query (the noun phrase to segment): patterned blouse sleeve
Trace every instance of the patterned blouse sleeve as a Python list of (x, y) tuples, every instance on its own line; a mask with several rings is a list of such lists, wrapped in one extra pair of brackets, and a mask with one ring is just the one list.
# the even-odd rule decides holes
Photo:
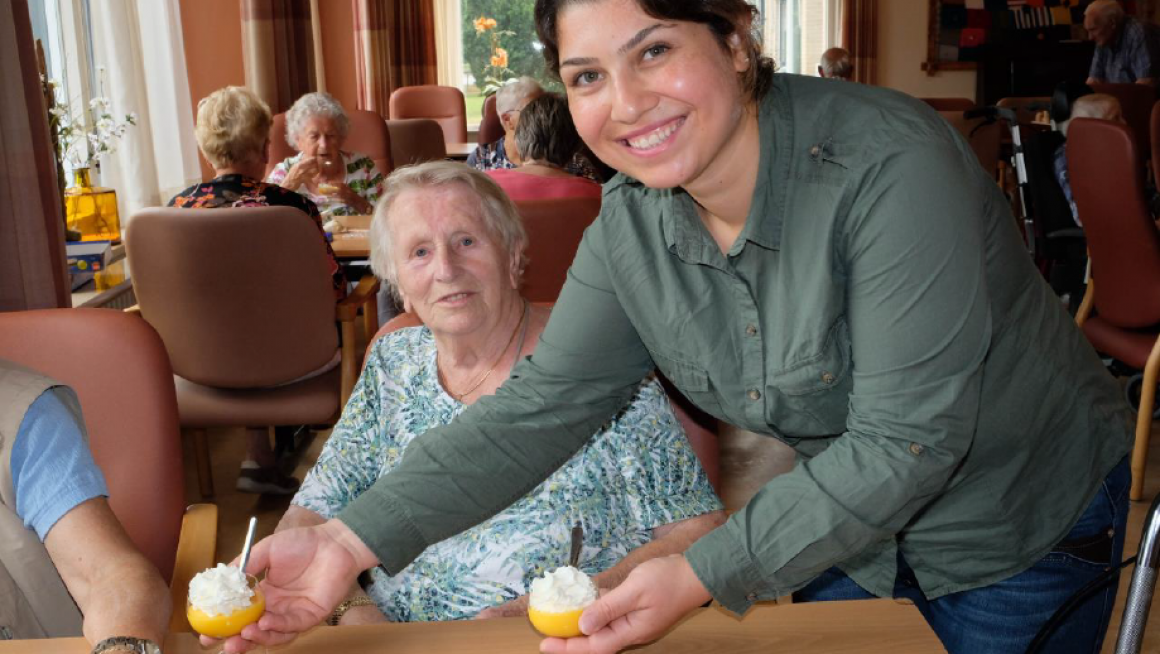
[(642, 384), (637, 394), (625, 410), (609, 427), (616, 437), (608, 441), (621, 450), (619, 456), (630, 508), (642, 527), (649, 529), (722, 509), (721, 501), (711, 487), (707, 476), (683, 431), (662, 387), (654, 377)]
[(283, 182), (288, 174), (290, 168), (288, 164), (289, 158), (275, 165), (266, 181), (269, 183), (281, 186)]
[(368, 357), (365, 368), (354, 389), (349, 400), (314, 466), (308, 473), (291, 504), (311, 510), (328, 519), (334, 516), (355, 498), (372, 486), (379, 477), (381, 459), (393, 445), (389, 434), (384, 434), (382, 416), (393, 411), (392, 393), (381, 393), (380, 389), (392, 387), (383, 354), (392, 335), (381, 339)]
[(359, 192), (362, 197), (372, 204), (376, 204), (379, 198), (383, 195), (385, 188), (385, 178), (373, 160), (368, 157), (364, 157), (359, 168), (363, 176), (363, 190)]

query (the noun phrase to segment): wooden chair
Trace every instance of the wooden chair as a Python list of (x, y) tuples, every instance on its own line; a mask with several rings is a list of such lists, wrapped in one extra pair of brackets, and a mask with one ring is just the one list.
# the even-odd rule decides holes
[(389, 101), (389, 118), (393, 120), (423, 118), (435, 120), (443, 130), (445, 143), (467, 143), (466, 114), (465, 96), (458, 88), (446, 86), (426, 85), (401, 87), (392, 92)]
[(391, 137), (393, 159), (398, 167), (444, 159), (448, 157), (442, 130), (434, 120), (422, 118), (393, 120), (386, 121)]
[(1075, 201), (1084, 225), (1093, 275), (1076, 319), (1095, 349), (1144, 372), (1137, 418), (1135, 444), (1132, 454), (1131, 500), (1142, 500), (1143, 487), (1157, 382), (1160, 373), (1160, 234), (1148, 211), (1144, 194), (1143, 175), (1132, 131), (1124, 124), (1078, 117), (1069, 124), (1068, 151), (1069, 177)]
[(358, 369), (355, 322), (357, 310), (375, 296), (379, 282), (368, 275), (344, 301), (336, 303), (320, 231), (304, 213), (285, 206), (205, 209), (155, 208), (135, 213), (125, 238), (140, 314), (160, 333), (173, 367), (181, 426), (191, 432), (197, 453), (199, 486), (204, 497), (213, 494), (212, 473), (205, 431), (208, 427), (251, 427), (329, 423), (337, 416), (353, 388)]
[[(344, 146), (344, 150), (358, 152), (371, 158), (384, 176), (389, 175), (395, 166), (392, 156), (392, 145), (389, 131), (383, 118), (376, 112), (356, 109), (347, 111), (350, 127)], [(268, 179), (275, 165), (296, 154), (297, 150), (286, 141), (286, 113), (281, 113), (274, 116), (270, 132), (270, 142), (267, 149), (268, 159), (265, 174)]]
[(185, 505), (180, 429), (172, 372), (164, 345), (156, 332), (139, 317), (108, 309), (60, 309), (0, 313), (0, 357), (40, 372), (72, 387), (80, 401), (92, 452), (108, 483), (110, 506), (136, 547), (152, 562), (164, 579), (169, 579), (174, 608), (169, 629), (189, 631), (183, 608), (190, 578), (198, 572), (214, 564), (218, 508), (211, 504)]
[[(714, 490), (721, 493), (720, 458), (716, 419), (699, 411), (662, 378), (662, 382), (669, 396), (670, 403), (678, 419)], [(415, 313), (403, 313), (390, 320), (368, 342), (367, 355), (379, 338), (399, 329), (418, 326), (424, 324)], [(535, 302), (539, 306), (552, 306), (554, 302)]]

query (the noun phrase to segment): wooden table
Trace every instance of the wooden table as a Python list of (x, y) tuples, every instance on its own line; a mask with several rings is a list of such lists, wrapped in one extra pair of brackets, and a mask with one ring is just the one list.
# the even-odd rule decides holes
[[(673, 654), (716, 652), (732, 654), (790, 654), (808, 652), (832, 654), (925, 654), (945, 651), (916, 608), (889, 600), (757, 606), (740, 620), (717, 608), (700, 610), (655, 644), (634, 651)], [(536, 653), (541, 639), (523, 617), (482, 621), (395, 624), (316, 628), (286, 647), (270, 650), (276, 654), (315, 654), (320, 652), (414, 654), (487, 654)], [(0, 642), (0, 654), (87, 654), (90, 646), (81, 638)], [(177, 634), (169, 636), (163, 649), (166, 654), (205, 654), (192, 634)]]
[(333, 234), (331, 245), (336, 256), (340, 259), (365, 258), (369, 256), (370, 249), (369, 242), (369, 230), (371, 215), (355, 215), (353, 216), (338, 216), (334, 218), (347, 227), (348, 231)]
[(471, 153), (476, 149), (478, 143), (446, 143), (446, 150), (448, 158), (456, 160), (466, 160)]

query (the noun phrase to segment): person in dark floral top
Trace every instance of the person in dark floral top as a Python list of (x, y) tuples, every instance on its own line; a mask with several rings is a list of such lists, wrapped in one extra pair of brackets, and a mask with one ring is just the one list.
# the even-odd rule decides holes
[[(314, 222), (323, 241), (337, 301), (345, 297), (346, 284), (342, 269), (325, 237), (318, 209), (312, 201), (292, 191), (261, 181), (265, 169), (268, 139), (272, 118), (268, 106), (249, 89), (231, 86), (216, 91), (199, 102), (195, 132), (200, 149), (215, 171), (215, 179), (189, 187), (172, 198), (168, 206), (183, 208), (286, 206), (299, 209)], [(238, 490), (255, 493), (294, 494), (300, 482), (278, 470), (266, 427), (252, 427), (248, 430), (248, 451), (237, 481)]]

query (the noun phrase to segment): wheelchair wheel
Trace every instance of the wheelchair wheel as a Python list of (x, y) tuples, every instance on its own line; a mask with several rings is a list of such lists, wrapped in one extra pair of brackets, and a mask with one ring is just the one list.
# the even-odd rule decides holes
[[(1136, 374), (1131, 376), (1125, 386), (1124, 392), (1127, 400), (1134, 411), (1138, 412), (1140, 403), (1141, 393), (1143, 382), (1143, 374)], [(1158, 391), (1154, 401), (1152, 414), (1154, 419), (1160, 418), (1160, 391)]]

